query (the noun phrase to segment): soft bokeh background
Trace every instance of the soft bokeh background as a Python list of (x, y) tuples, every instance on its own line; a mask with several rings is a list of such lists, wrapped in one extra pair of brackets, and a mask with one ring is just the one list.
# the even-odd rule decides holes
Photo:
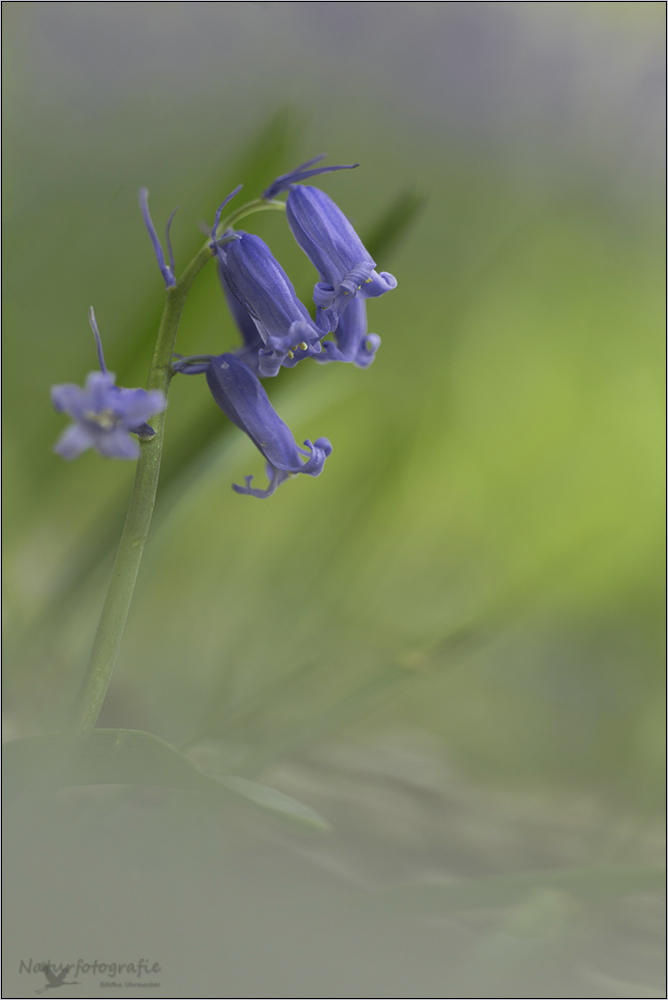
[[(399, 284), (369, 307), (370, 327), (384, 342), (370, 371), (305, 363), (268, 384), (272, 400), (299, 440), (327, 435), (335, 448), (320, 479), (295, 478), (266, 503), (236, 496), (229, 485), (263, 466), (252, 446), (216, 409), (201, 378), (174, 380), (159, 501), (122, 650), (100, 725), (147, 730), (183, 748), (208, 772), (256, 778), (319, 809), (333, 832), (314, 840), (240, 807), (223, 810), (194, 793), (81, 786), (18, 813), (9, 840), (7, 995), (31, 996), (44, 978), (18, 974), (19, 960), (159, 961), (163, 996), (662, 996), (661, 915), (650, 886), (662, 849), (662, 409), (664, 4), (660, 3), (4, 3), (5, 738), (52, 733), (64, 723), (84, 668), (132, 481), (133, 466), (87, 454), (70, 466), (50, 451), (65, 422), (49, 407), (49, 384), (81, 380), (96, 363), (86, 312), (95, 305), (109, 365), (123, 385), (143, 385), (164, 295), (135, 194), (147, 184), (156, 221), (180, 205), (172, 233), (181, 267), (202, 243), (197, 226), (237, 182), (253, 198), (279, 173), (320, 152), (361, 167), (321, 180)], [(179, 337), (181, 353), (222, 352), (238, 341), (211, 266), (189, 296)], [(316, 275), (277, 213), (247, 223), (268, 242), (306, 301)], [(88, 996), (106, 995), (91, 975)]]

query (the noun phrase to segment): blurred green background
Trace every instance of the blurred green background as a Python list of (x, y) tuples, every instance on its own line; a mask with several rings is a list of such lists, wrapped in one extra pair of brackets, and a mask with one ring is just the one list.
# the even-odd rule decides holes
[[(5, 710), (7, 739), (56, 731), (64, 722), (85, 666), (135, 468), (88, 453), (70, 466), (50, 451), (65, 422), (50, 409), (49, 384), (81, 380), (96, 364), (86, 309), (95, 305), (109, 366), (123, 386), (144, 384), (163, 300), (160, 278), (138, 210), (136, 191), (147, 184), (157, 224), (180, 204), (173, 230), (177, 266), (183, 267), (202, 242), (198, 226), (237, 182), (254, 198), (275, 176), (323, 150), (332, 162), (362, 165), (321, 180), (399, 287), (369, 306), (369, 323), (383, 343), (371, 369), (305, 363), (265, 385), (298, 440), (326, 435), (335, 447), (321, 478), (290, 480), (266, 503), (235, 495), (230, 484), (262, 471), (262, 457), (216, 408), (202, 379), (175, 379), (170, 394), (163, 471), (155, 517), (122, 650), (100, 725), (147, 730), (182, 747), (210, 771), (256, 777), (316, 804), (334, 828), (332, 847), (319, 846), (323, 870), (352, 864), (344, 834), (359, 809), (368, 819), (356, 838), (356, 875), (364, 885), (410, 880), (399, 861), (379, 875), (372, 860), (397, 843), (393, 823), (420, 813), (420, 834), (402, 841), (402, 856), (421, 861), (409, 878), (510, 875), (575, 865), (653, 865), (663, 804), (663, 210), (663, 3), (410, 3), (4, 3)], [(652, 903), (634, 898), (643, 930), (600, 929), (601, 956), (564, 954), (547, 972), (533, 952), (510, 963), (500, 933), (522, 939), (517, 914), (465, 930), (490, 979), (451, 987), (409, 934), (402, 969), (416, 987), (374, 977), (377, 942), (360, 947), (347, 982), (332, 970), (303, 981), (288, 960), (266, 983), (240, 959), (231, 996), (658, 996), (661, 962)], [(72, 811), (84, 809), (91, 844), (115, 809), (93, 798), (61, 804), (46, 856), (39, 835), (17, 865), (22, 877), (14, 955), (27, 950), (20, 933), (32, 926), (36, 962), (85, 932), (74, 907), (56, 942), (35, 919), (47, 869), (72, 865)], [(214, 822), (168, 797), (135, 815), (124, 798), (115, 813), (122, 860), (135, 853), (137, 829), (177, 829), (165, 850), (171, 873), (186, 869), (184, 844)], [(183, 354), (224, 351), (238, 343), (211, 265), (188, 298), (177, 346)], [(316, 275), (279, 214), (250, 219), (307, 301)], [(164, 980), (165, 995), (216, 996), (215, 958), (196, 966), (184, 944), (185, 980)], [(540, 889), (536, 920), (572, 925), (565, 891)], [(432, 770), (438, 777), (433, 816), (389, 793), (402, 780), (418, 795)], [(220, 899), (209, 914), (178, 939), (193, 943), (228, 912)], [(267, 949), (277, 923), (268, 920), (261, 943), (239, 930), (236, 951)], [(432, 948), (459, 953), (461, 926), (452, 925)], [(546, 845), (570, 814), (567, 853)], [(467, 819), (455, 836), (436, 818), (461, 810)], [(110, 863), (88, 915), (116, 882)], [(486, 828), (504, 830), (506, 852), (481, 836)], [(452, 843), (477, 843), (463, 863)], [(237, 843), (216, 846), (233, 865)], [(282, 870), (284, 842), (269, 865)], [(173, 939), (158, 921), (157, 942)], [(147, 913), (161, 908), (150, 890)]]

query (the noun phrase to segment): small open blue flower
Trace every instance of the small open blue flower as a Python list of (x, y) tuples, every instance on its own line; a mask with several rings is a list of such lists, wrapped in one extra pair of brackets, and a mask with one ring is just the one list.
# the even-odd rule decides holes
[(377, 297), (396, 287), (396, 279), (387, 272), (377, 273), (373, 260), (343, 213), (327, 194), (317, 188), (295, 184), (290, 189), (286, 205), (287, 219), (296, 241), (320, 273), (321, 281), (315, 284), (313, 298), (318, 309), (316, 321), (319, 327), (335, 330), (344, 309), (354, 297)]
[(94, 314), (91, 307), (90, 320), (96, 340), (101, 371), (88, 373), (84, 388), (71, 384), (56, 385), (51, 388), (51, 397), (55, 410), (68, 414), (75, 422), (66, 429), (53, 450), (66, 460), (73, 460), (91, 446), (105, 457), (133, 460), (137, 458), (140, 452), (138, 441), (130, 435), (135, 434), (142, 438), (151, 437), (155, 432), (146, 422), (151, 416), (164, 410), (167, 404), (166, 398), (160, 390), (127, 389), (115, 385), (115, 375), (107, 370)]
[(329, 439), (322, 437), (313, 442), (306, 440), (304, 449), (297, 445), (291, 431), (274, 410), (257, 375), (233, 354), (227, 353), (212, 358), (206, 370), (207, 382), (217, 404), (231, 421), (248, 435), (267, 460), (266, 468), (269, 485), (265, 490), (251, 488), (252, 476), (245, 476), (245, 487), (233, 485), (235, 492), (261, 498), (270, 497), (280, 484), (291, 475), (302, 473), (312, 476), (319, 476), (332, 449)]
[(334, 361), (354, 363), (357, 367), (366, 368), (372, 363), (381, 341), (377, 334), (367, 332), (366, 299), (355, 297), (347, 306), (340, 317), (337, 329), (334, 334), (334, 341), (322, 341), (322, 352), (316, 359), (320, 364)]
[[(226, 234), (216, 245), (220, 277), (224, 288), (236, 301), (241, 311), (234, 304), (233, 313), (239, 323), (245, 340), (253, 353), (257, 347), (257, 363), (253, 357), (252, 365), (263, 378), (276, 375), (280, 367), (293, 367), (303, 358), (320, 354), (320, 340), (328, 330), (319, 330), (299, 300), (287, 275), (264, 242), (257, 236), (243, 232)], [(257, 335), (248, 322), (249, 318), (254, 324)], [(263, 346), (256, 344), (258, 335)]]

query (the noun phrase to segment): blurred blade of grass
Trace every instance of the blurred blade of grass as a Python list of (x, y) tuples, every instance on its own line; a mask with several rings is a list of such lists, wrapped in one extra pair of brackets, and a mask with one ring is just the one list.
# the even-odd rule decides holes
[(232, 671), (220, 671), (216, 688), (212, 693), (209, 700), (211, 704), (197, 734), (188, 740), (180, 749), (187, 749), (211, 734), (219, 733), (228, 738), (236, 734), (267, 708), (276, 704), (277, 699), (283, 698), (290, 694), (293, 689), (321, 666), (317, 661), (309, 660), (294, 669), (286, 675), (281, 675), (247, 696), (236, 701), (231, 701), (229, 693)]
[[(210, 204), (214, 207), (241, 176), (246, 190), (254, 191), (263, 187), (288, 163), (295, 159), (297, 142), (301, 129), (301, 121), (293, 110), (287, 106), (271, 116), (233, 167), (218, 170), (216, 179), (211, 184)], [(100, 563), (111, 558), (124, 524), (126, 497), (116, 496), (93, 531), (82, 538), (76, 552), (71, 553), (72, 571), (70, 577), (42, 610), (38, 618), (29, 623), (26, 635), (18, 636), (17, 647), (49, 628), (64, 612), (68, 604), (99, 568)], [(161, 492), (199, 457), (220, 433), (221, 423), (220, 414), (213, 406), (198, 426), (197, 433), (188, 439), (188, 448), (170, 449), (163, 458), (160, 480)], [(162, 309), (158, 302), (148, 317), (144, 314), (136, 325), (138, 332), (131, 349), (116, 366), (119, 384), (126, 384), (126, 373), (136, 367), (138, 359), (145, 354), (147, 365), (151, 355)], [(195, 230), (189, 250), (189, 259), (200, 249), (202, 240)]]
[[(291, 753), (325, 737), (329, 737), (354, 721), (363, 712), (369, 712), (372, 705), (392, 695), (399, 686), (413, 682), (428, 664), (428, 654), (423, 654), (420, 660), (420, 671), (414, 669), (409, 657), (400, 656), (377, 676), (314, 716), (300, 726), (292, 726), (283, 730), (278, 737), (250, 750), (245, 759), (235, 764), (235, 770), (247, 775), (257, 775), (270, 765)], [(451, 647), (447, 638), (443, 638), (438, 645), (439, 662), (433, 665), (436, 670), (455, 666), (457, 653), (470, 649), (475, 633), (473, 629), (455, 628), (451, 635)], [(485, 642), (488, 638), (487, 630), (481, 630), (477, 635), (479, 642)], [(450, 648), (453, 655), (447, 660), (443, 658)]]
[[(227, 741), (246, 729), (246, 743), (249, 731), (260, 731), (286, 717), (281, 711), (290, 707), (291, 698), (298, 689), (303, 695), (307, 684), (312, 686), (322, 680), (321, 690), (325, 691), (331, 663), (322, 658), (310, 660), (295, 669), (270, 680), (235, 702), (232, 693), (234, 678), (234, 652), (221, 669), (207, 701), (208, 708), (196, 735), (184, 744), (188, 747), (207, 737)], [(465, 652), (471, 647), (487, 640), (491, 626), (483, 614), (484, 626), (477, 620), (452, 628), (427, 647), (396, 654), (396, 672), (371, 681), (365, 688), (364, 683), (341, 702), (327, 707), (317, 718), (315, 726), (308, 725), (306, 731), (294, 726), (267, 741), (265, 745), (252, 747), (253, 764), (248, 767), (256, 772), (266, 757), (274, 759), (312, 739), (312, 728), (315, 733), (330, 732), (345, 724), (358, 708), (364, 709), (367, 696), (372, 698), (378, 689), (392, 686), (395, 681), (414, 677), (416, 670), (449, 664), (448, 654)], [(181, 530), (180, 518), (188, 515), (190, 499), (205, 487), (207, 477), (220, 477), (222, 469), (221, 459), (230, 473), (233, 465), (232, 450), (225, 448), (225, 457), (213, 455), (207, 467), (202, 464), (199, 474), (179, 481), (163, 501), (145, 571), (150, 573), (151, 560)], [(384, 490), (396, 473), (396, 459), (390, 451), (375, 468), (375, 475), (368, 473), (365, 486), (348, 499), (346, 509), (338, 512), (338, 529), (354, 544), (355, 527), (373, 495)], [(290, 422), (299, 421), (303, 414), (315, 415), (331, 402), (341, 402), (341, 393), (322, 380), (319, 370), (315, 369), (310, 380), (292, 391), (285, 404), (278, 407)], [(377, 648), (392, 648), (391, 659), (403, 644), (401, 640), (377, 635)], [(250, 452), (250, 443), (241, 437), (237, 442)]]
[(480, 996), (520, 996), (526, 992), (523, 987), (529, 975), (548, 981), (552, 964), (562, 951), (568, 938), (577, 936), (582, 930), (581, 918), (582, 908), (578, 900), (569, 892), (549, 886), (544, 886), (534, 890), (508, 912), (505, 908), (498, 923), (474, 949), (468, 963), (469, 969), (467, 976)]
[[(321, 678), (325, 687), (331, 664), (325, 660), (312, 659), (268, 682), (236, 702), (230, 703), (231, 671), (221, 671), (216, 689), (210, 694), (208, 711), (196, 736), (192, 737), (184, 746), (189, 747), (206, 738), (213, 738), (228, 741), (244, 735), (244, 742), (248, 743), (248, 734), (261, 728), (260, 723), (268, 718), (285, 718), (284, 709), (290, 708), (290, 700), (297, 691), (303, 692), (305, 685), (318, 683)], [(256, 773), (269, 763), (311, 741), (313, 736), (328, 735), (353, 720), (358, 709), (365, 709), (368, 700), (372, 700), (378, 693), (391, 690), (397, 682), (409, 681), (416, 676), (416, 671), (430, 667), (431, 651), (421, 651), (415, 656), (410, 654), (397, 657), (397, 666), (318, 714), (315, 721), (310, 719), (305, 729), (292, 728), (250, 751), (250, 759), (244, 766), (251, 773)], [(483, 631), (468, 628), (454, 630), (450, 637), (441, 639), (435, 651), (439, 658), (451, 651), (457, 651), (476, 640), (480, 642)]]
[(400, 684), (412, 679), (411, 672), (404, 667), (393, 665), (373, 680), (349, 694), (345, 698), (309, 719), (299, 727), (284, 730), (278, 737), (250, 750), (247, 755), (235, 764), (235, 770), (245, 776), (253, 776), (261, 773), (264, 769), (295, 751), (315, 741), (331, 735), (342, 727), (356, 719), (360, 712), (367, 712), (375, 701), (386, 696)]
[(641, 1000), (664, 1000), (666, 993), (664, 988), (639, 982), (631, 982), (615, 977), (603, 974), (592, 968), (585, 968), (583, 972), (584, 976), (598, 991), (605, 990), (605, 994), (598, 995), (613, 996), (624, 998), (637, 998)]
[(581, 907), (571, 893), (548, 886), (536, 889), (508, 913), (504, 910), (500, 923), (489, 932), (474, 950), (469, 962), (469, 977), (478, 988), (481, 995), (521, 995), (520, 982), (528, 973), (549, 975), (549, 961), (558, 954), (568, 936), (577, 932)]
[(306, 827), (319, 832), (327, 832), (330, 828), (329, 824), (313, 809), (292, 797), (267, 786), (234, 775), (229, 775), (218, 780), (227, 791), (265, 811), (275, 814), (281, 819), (301, 827)]
[(367, 234), (364, 243), (371, 256), (375, 259), (386, 261), (392, 254), (417, 218), (428, 199), (427, 195), (421, 193), (414, 189), (406, 189), (399, 194)]
[[(172, 745), (147, 732), (124, 729), (94, 729), (81, 742), (73, 742), (59, 734), (21, 739), (8, 744), (3, 755), (3, 793), (6, 802), (13, 801), (26, 789), (43, 797), (48, 785), (55, 787), (97, 784), (116, 784), (143, 785), (188, 789), (204, 793), (214, 802), (224, 802), (231, 795), (291, 823), (321, 831), (328, 830), (328, 825), (314, 810), (293, 798), (266, 786), (230, 775), (220, 779), (210, 777)], [(55, 759), (61, 766), (52, 767)]]
[(540, 889), (551, 889), (565, 892), (584, 902), (602, 902), (636, 892), (659, 891), (665, 887), (666, 872), (664, 867), (636, 868), (587, 868), (559, 871), (473, 878), (446, 885), (408, 885), (379, 890), (365, 897), (371, 909), (423, 915), (433, 915), (459, 910), (516, 904), (525, 900)]

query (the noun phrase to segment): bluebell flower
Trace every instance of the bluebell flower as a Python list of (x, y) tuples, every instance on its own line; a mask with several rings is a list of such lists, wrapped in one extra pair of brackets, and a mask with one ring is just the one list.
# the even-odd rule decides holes
[(227, 305), (243, 339), (243, 346), (235, 350), (235, 355), (239, 358), (255, 372), (259, 373), (259, 352), (264, 349), (265, 345), (257, 326), (249, 312), (233, 294), (226, 280), (224, 270), (219, 261), (218, 266), (218, 274)]
[(322, 436), (313, 443), (309, 440), (304, 441), (305, 448), (298, 447), (289, 428), (273, 409), (265, 390), (256, 374), (234, 354), (226, 353), (192, 364), (188, 358), (174, 364), (174, 369), (188, 375), (205, 371), (208, 385), (218, 406), (235, 425), (247, 434), (267, 461), (266, 470), (270, 485), (264, 490), (251, 487), (253, 476), (245, 476), (245, 487), (234, 484), (233, 489), (238, 493), (263, 498), (271, 496), (280, 484), (290, 476), (301, 473), (313, 476), (319, 476), (332, 449), (331, 442)]
[[(252, 361), (260, 376), (269, 377), (276, 375), (280, 367), (293, 367), (304, 358), (321, 353), (320, 339), (329, 331), (319, 329), (310, 317), (304, 305), (300, 302), (288, 277), (267, 246), (258, 236), (241, 232), (226, 234), (216, 245), (220, 276), (224, 287), (240, 306), (243, 312), (234, 307), (235, 318), (241, 321), (242, 335), (253, 353), (257, 347), (257, 362)], [(252, 329), (248, 323), (248, 317), (253, 321), (257, 334)], [(257, 344), (257, 335), (263, 343), (260, 348)]]
[(294, 171), (276, 179), (263, 195), (264, 199), (273, 198), (283, 190), (289, 191), (286, 208), (289, 225), (297, 242), (320, 273), (321, 281), (314, 287), (314, 300), (318, 309), (316, 320), (321, 328), (326, 324), (329, 330), (335, 330), (341, 314), (353, 297), (376, 297), (397, 286), (396, 279), (388, 272), (375, 272), (375, 262), (366, 250), (350, 223), (329, 196), (317, 188), (302, 185), (298, 183), (315, 175), (343, 169), (352, 169), (359, 164), (308, 169), (325, 157), (321, 155), (297, 167)]
[(115, 386), (115, 375), (107, 371), (94, 313), (91, 307), (90, 321), (96, 340), (101, 371), (88, 373), (84, 388), (71, 384), (56, 385), (51, 388), (51, 399), (56, 410), (68, 414), (75, 422), (66, 429), (53, 450), (66, 460), (72, 460), (91, 447), (107, 458), (136, 459), (140, 451), (138, 442), (131, 434), (146, 438), (155, 433), (146, 422), (151, 416), (164, 410), (167, 404), (166, 397), (158, 390), (128, 389)]
[(319, 327), (335, 330), (343, 311), (353, 298), (377, 297), (396, 287), (396, 279), (387, 272), (377, 273), (375, 263), (341, 210), (324, 191), (309, 186), (295, 185), (290, 188), (286, 206), (287, 218), (296, 241), (320, 273), (321, 281), (315, 285), (313, 296), (317, 309), (316, 321)]
[(331, 361), (350, 362), (361, 368), (367, 368), (373, 361), (381, 340), (377, 334), (367, 333), (366, 299), (355, 297), (347, 306), (340, 317), (333, 341), (322, 341), (322, 353), (315, 359), (320, 363), (326, 363)]

